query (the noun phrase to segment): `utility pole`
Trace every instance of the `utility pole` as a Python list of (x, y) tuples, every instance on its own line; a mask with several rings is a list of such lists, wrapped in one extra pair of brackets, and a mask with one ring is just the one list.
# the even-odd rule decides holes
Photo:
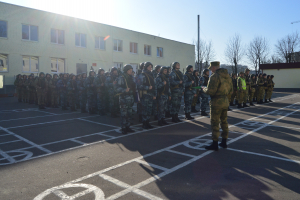
[(198, 51), (197, 50), (198, 57), (197, 61), (198, 66), (199, 74), (201, 74), (202, 68), (202, 66), (200, 66), (200, 15), (198, 15), (198, 45), (197, 43), (198, 47), (197, 49)]

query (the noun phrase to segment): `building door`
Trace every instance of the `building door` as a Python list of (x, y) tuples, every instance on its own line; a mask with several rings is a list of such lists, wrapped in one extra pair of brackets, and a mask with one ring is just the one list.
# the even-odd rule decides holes
[(114, 67), (122, 69), (123, 67), (123, 63), (118, 62), (114, 62)]
[(76, 69), (77, 75), (83, 73), (87, 73), (87, 64), (77, 63), (76, 65)]

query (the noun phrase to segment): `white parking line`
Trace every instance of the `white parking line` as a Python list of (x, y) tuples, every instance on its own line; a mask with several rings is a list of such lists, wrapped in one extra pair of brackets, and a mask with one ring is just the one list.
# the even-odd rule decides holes
[(179, 152), (180, 151), (170, 150), (165, 150), (172, 153), (179, 154), (184, 156), (193, 157), (193, 158), (196, 157), (196, 156), (185, 153)]
[(151, 166), (153, 168), (159, 169), (163, 171), (167, 171), (168, 169), (161, 166), (159, 166), (155, 164), (150, 163), (142, 160), (136, 160), (136, 162), (137, 162), (144, 165)]
[[(148, 179), (126, 189), (111, 196), (105, 199), (116, 199), (144, 186), (161, 178), (196, 161), (205, 156), (210, 154), (214, 152), (215, 151), (207, 151), (197, 156), (176, 166), (170, 169), (167, 169), (163, 172)], [(111, 170), (115, 169), (133, 162), (141, 162), (140, 160), (153, 155), (166, 151), (190, 141), (191, 141), (205, 137), (211, 134), (212, 133), (208, 133), (208, 134), (203, 135), (171, 146), (154, 152), (122, 163), (105, 169), (83, 177), (70, 182), (65, 184), (75, 183), (86, 179), (92, 177), (96, 175), (100, 175)], [(257, 123), (256, 125), (255, 123), (253, 127), (254, 130), (250, 131), (247, 133), (231, 140), (228, 143), (228, 144), (238, 140), (254, 132), (264, 128), (269, 125), (277, 121), (294, 113), (299, 111), (299, 109), (292, 111), (277, 119), (273, 121), (266, 124), (259, 124), (261, 126), (256, 128)], [(299, 102), (292, 105), (287, 106), (265, 114), (261, 115), (260, 116), (251, 118), (245, 121), (243, 121), (229, 127), (238, 127), (239, 124), (244, 125), (246, 121), (247, 122), (253, 119), (264, 116), (268, 114), (277, 112), (282, 110), (283, 109), (288, 108), (294, 105), (299, 103)], [(36, 198), (44, 195), (42, 193), (33, 200), (39, 200), (42, 198)], [(52, 190), (48, 188), (48, 190), (43, 193), (46, 193)], [(52, 189), (55, 190), (56, 186)], [(63, 187), (63, 185), (61, 186), (57, 186), (59, 187)], [(143, 196), (143, 194), (140, 195)]]
[(121, 128), (119, 127), (107, 124), (97, 122), (84, 119), (80, 118), (77, 119), (88, 122), (97, 124), (111, 127), (116, 128)]
[(300, 164), (300, 161), (290, 159), (282, 158), (274, 156), (270, 156), (270, 155), (263, 154), (252, 152), (241, 150), (229, 148), (227, 148), (228, 150), (235, 151), (237, 152), (250, 154), (255, 155), (266, 157), (277, 159), (286, 161), (290, 162), (294, 162)]
[(19, 141), (23, 141), (21, 140), (14, 140), (12, 141), (11, 141), (0, 143), (0, 145), (10, 143), (18, 142)]

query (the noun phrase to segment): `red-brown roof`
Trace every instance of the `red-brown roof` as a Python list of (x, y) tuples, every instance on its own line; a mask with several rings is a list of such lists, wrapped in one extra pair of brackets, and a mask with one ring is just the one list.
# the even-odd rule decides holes
[(263, 70), (266, 69), (287, 69), (300, 68), (300, 62), (296, 62), (294, 63), (284, 63), (268, 64), (261, 64), (260, 63), (259, 68)]

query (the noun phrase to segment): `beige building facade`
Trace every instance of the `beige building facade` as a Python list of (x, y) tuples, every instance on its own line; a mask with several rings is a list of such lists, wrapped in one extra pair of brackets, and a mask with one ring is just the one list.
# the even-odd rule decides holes
[(0, 3), (0, 75), (3, 80), (3, 86), (9, 85), (13, 85), (15, 75), (20, 74), (26, 74), (43, 72), (52, 74), (57, 73), (72, 73), (76, 74), (89, 71), (92, 65), (95, 70), (101, 67), (107, 71), (113, 66), (121, 67), (125, 64), (132, 64), (135, 71), (139, 63), (146, 61), (150, 61), (155, 65), (163, 65), (168, 66), (174, 61), (180, 62), (181, 68), (186, 66), (195, 62), (195, 45), (188, 44), (138, 32), (103, 24), (47, 12), (4, 3)]

